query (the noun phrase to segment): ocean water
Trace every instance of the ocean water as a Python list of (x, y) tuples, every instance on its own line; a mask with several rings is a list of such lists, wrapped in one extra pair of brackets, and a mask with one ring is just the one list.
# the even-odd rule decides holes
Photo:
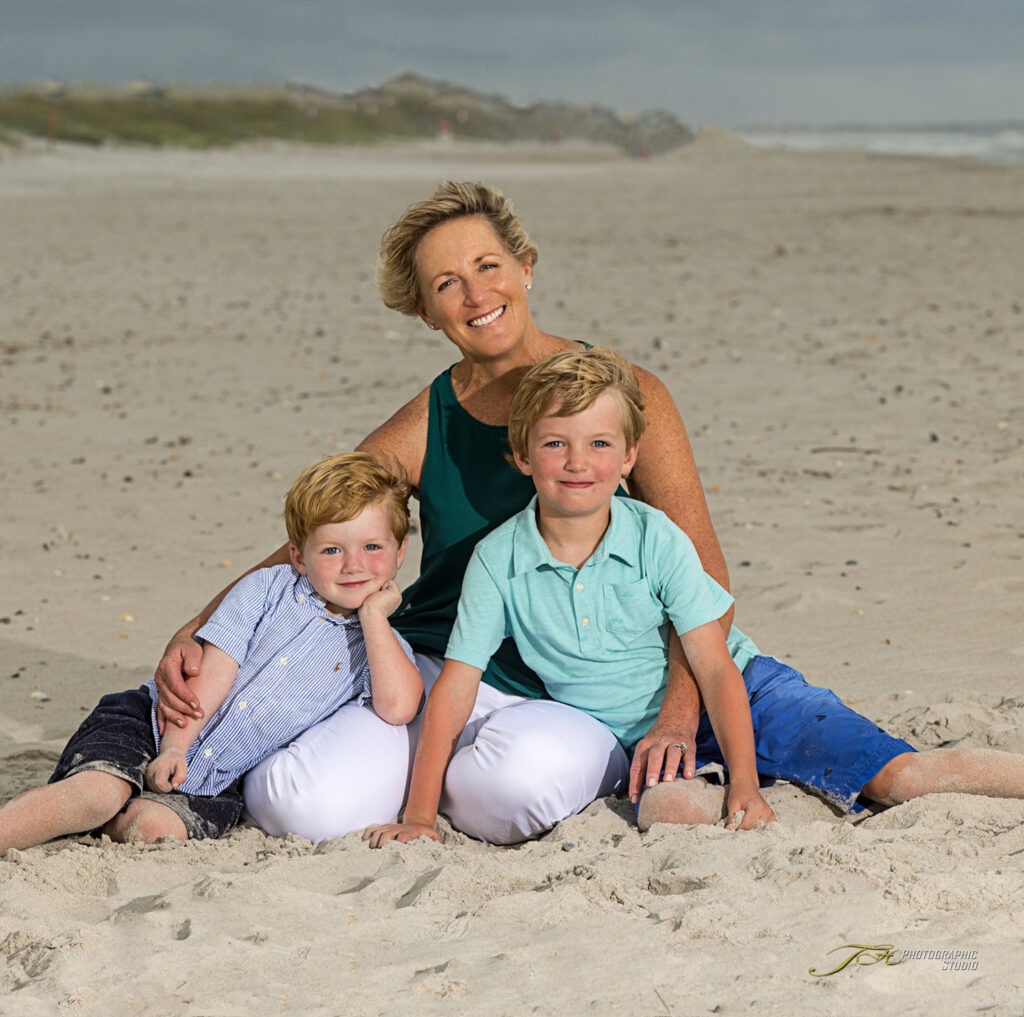
[(1024, 121), (970, 125), (890, 127), (881, 128), (856, 126), (833, 128), (795, 127), (754, 127), (737, 129), (736, 134), (753, 147), (770, 147), (809, 151), (832, 149), (854, 149), (872, 153), (951, 158), (967, 158), (1006, 163), (1024, 163)]

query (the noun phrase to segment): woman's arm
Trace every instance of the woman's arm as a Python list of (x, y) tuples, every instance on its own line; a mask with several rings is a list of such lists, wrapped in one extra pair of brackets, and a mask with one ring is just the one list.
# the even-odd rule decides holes
[(215, 596), (200, 613), (175, 633), (168, 644), (154, 674), (154, 678), (159, 694), (158, 714), (162, 733), (168, 723), (183, 729), (187, 719), (199, 720), (205, 715), (198, 692), (187, 681), (199, 675), (204, 649), (194, 635), (209, 619), (231, 589), (245, 576), (261, 568), (290, 563), (288, 545), (284, 544), (270, 556), (238, 577)]
[(651, 729), (635, 746), (630, 771), (628, 794), (633, 805), (638, 803), (641, 791), (662, 781), (674, 781), (682, 762), (684, 779), (692, 779), (696, 769), (696, 734), (700, 717), (701, 700), (698, 687), (678, 636), (672, 631), (669, 636), (669, 656), (667, 685), (657, 719)]
[(414, 495), (418, 497), (423, 465), (426, 453), (430, 388), (426, 388), (359, 443), (356, 450), (370, 453), (386, 467), (396, 462), (405, 472), (412, 486)]
[[(730, 587), (726, 561), (712, 523), (703, 488), (683, 420), (666, 386), (653, 373), (633, 365), (646, 402), (647, 430), (641, 440), (637, 460), (628, 480), (631, 495), (662, 511), (683, 530), (694, 544), (704, 570), (728, 591)], [(733, 612), (729, 611), (720, 621), (726, 635), (731, 626)]]
[[(666, 386), (652, 373), (633, 364), (646, 404), (645, 417), (647, 425), (629, 481), (631, 495), (661, 510), (691, 538), (704, 569), (726, 590), (730, 589), (727, 565), (714, 529), (683, 420)], [(668, 683), (658, 718), (646, 736), (636, 746), (630, 773), (629, 796), (635, 803), (643, 787), (674, 780), (681, 760), (686, 780), (694, 776), (696, 756), (695, 740), (700, 713), (700, 693), (677, 635), (670, 634)], [(732, 608), (720, 619), (724, 633), (728, 634), (734, 613)]]

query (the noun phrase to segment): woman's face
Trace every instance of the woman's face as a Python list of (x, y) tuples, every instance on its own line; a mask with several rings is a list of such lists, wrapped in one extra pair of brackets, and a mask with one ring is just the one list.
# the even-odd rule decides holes
[(522, 341), (531, 322), (526, 290), (532, 279), (532, 265), (514, 260), (488, 222), (480, 216), (467, 216), (441, 224), (426, 234), (420, 242), (416, 254), (417, 274), (422, 303), (418, 314), (429, 325), (437, 325), (470, 359), (487, 359), (507, 353)]

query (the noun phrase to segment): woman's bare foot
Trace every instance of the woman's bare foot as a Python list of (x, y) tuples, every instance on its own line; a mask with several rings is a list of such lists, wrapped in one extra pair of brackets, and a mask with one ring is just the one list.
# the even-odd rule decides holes
[(680, 779), (670, 782), (663, 782), (647, 790), (641, 797), (637, 818), (639, 830), (644, 831), (655, 823), (692, 824), (714, 824), (723, 818), (725, 809), (725, 787), (712, 785), (700, 777), (689, 780)]

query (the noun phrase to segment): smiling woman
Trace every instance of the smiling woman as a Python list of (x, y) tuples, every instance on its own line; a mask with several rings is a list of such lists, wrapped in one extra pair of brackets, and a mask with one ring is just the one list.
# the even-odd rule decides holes
[[(414, 647), (427, 687), (436, 679), (455, 618), (463, 574), (476, 541), (527, 505), (534, 485), (508, 463), (508, 418), (513, 395), (526, 370), (553, 354), (580, 348), (580, 343), (541, 331), (532, 318), (528, 299), (538, 253), (502, 193), (476, 183), (448, 182), (429, 198), (414, 205), (383, 235), (378, 279), (385, 304), (446, 333), (461, 358), (362, 442), (360, 448), (404, 468), (419, 499), (423, 546), (420, 573), (391, 622)], [(581, 711), (548, 699), (541, 681), (524, 663), (510, 639), (500, 647), (485, 672), (472, 714), (447, 775), (442, 807), (457, 828), (490, 843), (513, 843), (541, 833), (600, 797), (668, 774), (674, 775), (697, 730), (699, 700), (677, 639), (673, 638), (669, 686), (658, 720), (636, 746), (632, 771), (624, 749), (604, 725)], [(345, 707), (252, 771), (245, 782), (248, 812), (270, 833), (297, 833), (317, 842), (393, 817), (401, 806), (408, 774), (409, 739), (365, 710)], [(630, 495), (665, 511), (692, 539), (704, 569), (727, 589), (728, 577), (681, 417), (664, 385), (648, 371), (634, 367), (644, 403), (647, 429), (630, 472)], [(174, 636), (157, 671), (168, 718), (192, 713), (185, 681), (198, 649), (192, 636), (216, 602)], [(288, 561), (284, 547), (261, 564)], [(693, 749), (683, 759), (685, 773), (694, 773)], [(728, 633), (731, 611), (721, 620)]]
[(440, 225), (423, 238), (415, 255), (422, 302), (416, 311), (429, 327), (442, 330), (465, 356), (488, 359), (509, 353), (522, 335), (530, 318), (527, 296), (532, 280), (532, 263), (528, 260), (520, 262), (506, 251), (490, 225), (483, 218), (467, 217)]

